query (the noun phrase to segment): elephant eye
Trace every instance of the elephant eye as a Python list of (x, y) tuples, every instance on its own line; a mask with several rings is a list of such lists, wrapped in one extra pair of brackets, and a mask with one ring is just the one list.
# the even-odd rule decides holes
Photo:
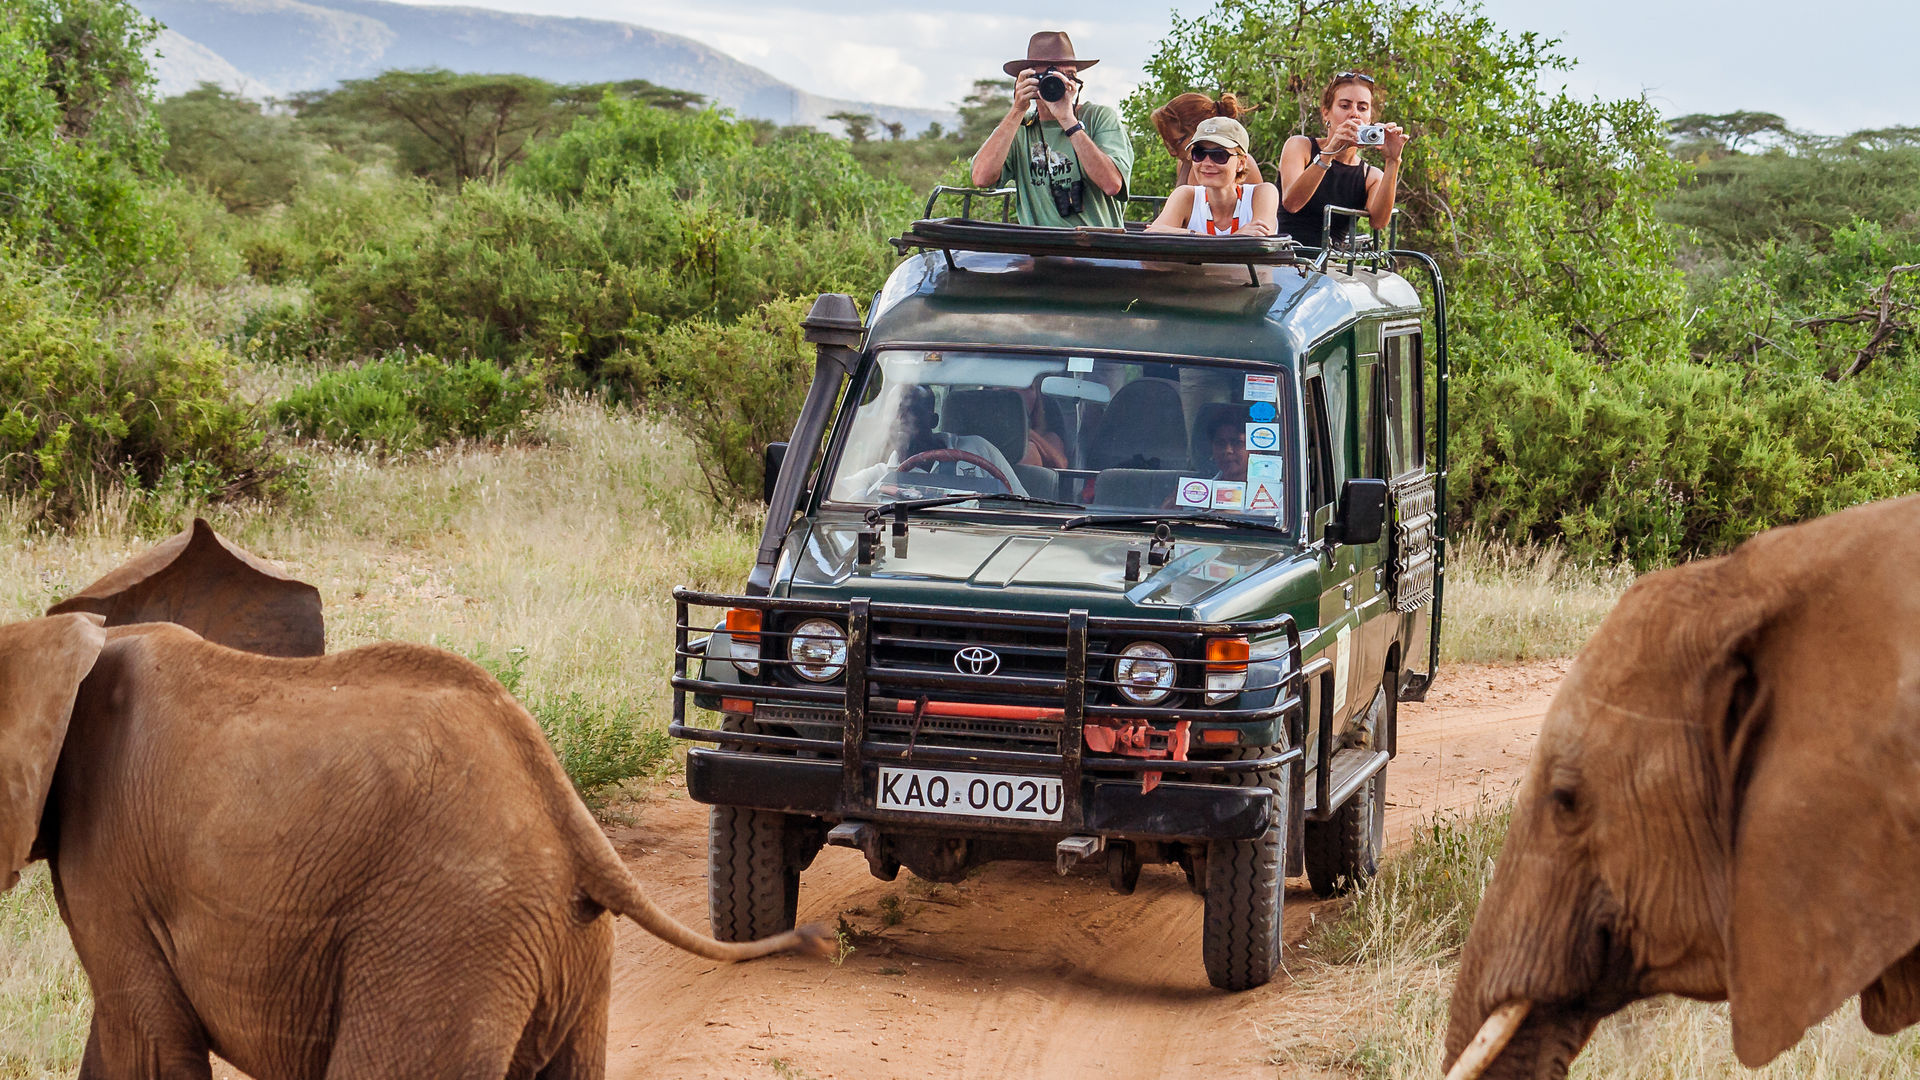
[(1574, 815), (1578, 809), (1578, 798), (1573, 788), (1557, 786), (1550, 791), (1550, 798), (1556, 810), (1563, 815)]

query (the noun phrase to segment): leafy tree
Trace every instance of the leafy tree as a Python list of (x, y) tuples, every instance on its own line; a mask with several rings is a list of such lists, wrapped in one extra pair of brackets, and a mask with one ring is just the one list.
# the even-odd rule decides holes
[(960, 126), (955, 138), (965, 147), (976, 148), (983, 142), (1006, 114), (1012, 103), (1013, 80), (1002, 78), (977, 79), (957, 108), (960, 118)]
[(203, 83), (193, 91), (161, 101), (155, 111), (169, 138), (164, 164), (174, 174), (217, 198), (232, 213), (253, 213), (287, 201), (304, 176), (317, 147), (295, 130), (291, 116), (265, 114), (258, 104), (211, 83)]
[(1738, 111), (1724, 114), (1688, 114), (1669, 121), (1667, 125), (1675, 140), (1678, 156), (1689, 159), (1714, 158), (1740, 153), (1748, 144), (1778, 146), (1794, 143), (1799, 137), (1779, 115), (1765, 112)]
[(522, 158), (530, 141), (569, 119), (578, 103), (564, 88), (530, 76), (466, 74), (434, 69), (422, 71), (388, 71), (368, 79), (345, 80), (338, 89), (300, 97), (294, 101), (302, 119), (345, 121), (364, 125), (395, 148), (404, 168), (458, 188), (474, 178), (498, 179), (502, 171)]
[(855, 144), (863, 144), (869, 141), (876, 121), (873, 115), (848, 111), (841, 111), (829, 114), (826, 118), (841, 124), (849, 140)]
[(1661, 215), (1680, 228), (1705, 257), (1746, 261), (1772, 244), (1825, 243), (1835, 232), (1862, 220), (1895, 229), (1910, 229), (1920, 218), (1920, 145), (1904, 143), (1884, 132), (1864, 132), (1838, 140), (1804, 140), (1791, 149), (1775, 148), (1759, 154), (1731, 154), (1699, 164), (1688, 183), (1661, 202)]
[(176, 251), (175, 237), (154, 211), (147, 180), (159, 171), (164, 135), (146, 107), (151, 78), (143, 52), (159, 28), (120, 0), (16, 0), (0, 8), (0, 241), (10, 241), (67, 270), (73, 283), (104, 295), (131, 289), (156, 262)]

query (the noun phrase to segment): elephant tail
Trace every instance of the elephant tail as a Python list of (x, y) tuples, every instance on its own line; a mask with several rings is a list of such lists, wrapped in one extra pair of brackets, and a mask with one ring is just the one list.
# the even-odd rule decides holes
[[(823, 924), (812, 924), (750, 942), (724, 943), (690, 928), (663, 910), (642, 890), (599, 829), (593, 826), (584, 846), (590, 854), (583, 860), (581, 888), (591, 900), (613, 913), (627, 917), (669, 944), (704, 957), (728, 962), (748, 960), (780, 952), (801, 952), (824, 956), (832, 955), (836, 944), (835, 934)], [(580, 816), (588, 817), (582, 806)]]

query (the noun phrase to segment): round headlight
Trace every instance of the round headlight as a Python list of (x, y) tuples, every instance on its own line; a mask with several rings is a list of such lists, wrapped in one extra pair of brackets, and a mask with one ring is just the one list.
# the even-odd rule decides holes
[(1115, 681), (1122, 696), (1135, 704), (1150, 706), (1162, 703), (1171, 695), (1175, 682), (1175, 665), (1170, 651), (1159, 643), (1144, 641), (1128, 645), (1115, 663)]
[(796, 626), (790, 639), (789, 654), (794, 670), (806, 679), (816, 682), (827, 682), (839, 677), (844, 671), (847, 658), (847, 645), (845, 633), (838, 624), (826, 619), (810, 619)]

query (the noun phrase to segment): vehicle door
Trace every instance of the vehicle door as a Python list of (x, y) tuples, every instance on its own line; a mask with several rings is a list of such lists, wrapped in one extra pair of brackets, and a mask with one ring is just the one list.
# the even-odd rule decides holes
[(1439, 525), (1435, 473), (1429, 468), (1427, 448), (1427, 408), (1422, 334), (1419, 322), (1410, 320), (1388, 326), (1383, 336), (1380, 366), (1384, 405), (1384, 443), (1389, 491), (1386, 581), (1389, 602), (1396, 613), (1395, 638), (1402, 643), (1402, 677), (1430, 678), (1431, 607), (1434, 595), (1436, 538)]
[[(1350, 546), (1358, 624), (1356, 631), (1360, 646), (1355, 652), (1350, 689), (1353, 711), (1365, 710), (1378, 692), (1390, 649), (1399, 634), (1401, 621), (1390, 602), (1388, 559), (1391, 545), (1387, 529), (1377, 542)], [(1354, 386), (1355, 446), (1357, 453), (1357, 477), (1388, 480), (1391, 470), (1388, 451), (1389, 409), (1379, 321), (1356, 326), (1355, 336), (1362, 349), (1356, 357)]]
[(1337, 731), (1355, 706), (1352, 701), (1357, 669), (1363, 668), (1365, 644), (1360, 629), (1359, 605), (1364, 599), (1361, 564), (1363, 553), (1358, 546), (1335, 543), (1327, 534), (1341, 486), (1356, 474), (1357, 456), (1354, 450), (1353, 359), (1351, 335), (1344, 335), (1324, 348), (1307, 370), (1303, 392), (1308, 450), (1309, 541), (1325, 541), (1318, 547), (1321, 590), (1319, 633), (1331, 638), (1323, 653), (1332, 661), (1332, 709)]

